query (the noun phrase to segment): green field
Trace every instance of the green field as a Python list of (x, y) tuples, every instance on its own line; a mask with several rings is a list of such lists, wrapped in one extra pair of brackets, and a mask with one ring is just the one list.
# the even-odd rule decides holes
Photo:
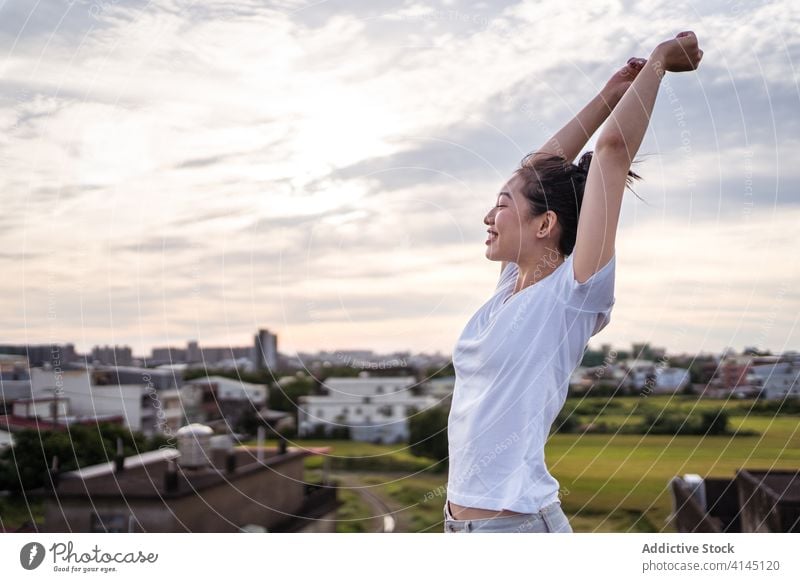
[[(758, 436), (686, 436), (615, 434), (553, 434), (546, 445), (546, 459), (551, 472), (561, 483), (561, 501), (575, 531), (675, 531), (666, 521), (671, 509), (671, 500), (667, 485), (671, 477), (687, 473), (732, 478), (737, 468), (764, 469), (795, 469), (800, 467), (800, 423), (797, 415), (766, 416), (745, 413), (751, 401), (721, 401), (650, 396), (645, 403), (647, 407), (710, 409), (724, 407), (730, 413), (730, 428), (758, 431)], [(374, 494), (380, 495), (395, 512), (399, 531), (440, 531), (446, 474), (433, 472), (432, 462), (412, 457), (402, 445), (379, 445), (341, 441), (314, 441), (312, 445), (329, 445), (334, 456), (370, 460), (380, 459), (380, 469), (355, 471)], [(615, 398), (606, 413), (581, 415), (581, 421), (600, 420), (616, 426), (639, 422), (641, 415), (633, 411), (643, 398)], [(595, 409), (604, 407), (606, 399), (569, 399), (568, 404)], [(310, 473), (319, 475), (320, 460), (309, 460)], [(384, 470), (395, 460), (397, 471)], [(304, 447), (313, 442), (300, 441)]]

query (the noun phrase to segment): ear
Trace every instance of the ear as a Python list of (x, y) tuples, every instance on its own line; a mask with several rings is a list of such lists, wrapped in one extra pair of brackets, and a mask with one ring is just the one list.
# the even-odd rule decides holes
[(556, 213), (550, 210), (548, 210), (541, 216), (538, 230), (538, 234), (544, 237), (556, 234), (558, 222)]

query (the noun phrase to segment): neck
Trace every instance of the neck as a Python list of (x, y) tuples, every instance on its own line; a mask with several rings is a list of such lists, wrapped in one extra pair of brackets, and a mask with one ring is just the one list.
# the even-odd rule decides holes
[(565, 260), (563, 255), (555, 249), (549, 248), (544, 248), (538, 254), (521, 258), (518, 263), (519, 267), (519, 275), (513, 293), (516, 293), (521, 290), (535, 284), (548, 276), (560, 266)]

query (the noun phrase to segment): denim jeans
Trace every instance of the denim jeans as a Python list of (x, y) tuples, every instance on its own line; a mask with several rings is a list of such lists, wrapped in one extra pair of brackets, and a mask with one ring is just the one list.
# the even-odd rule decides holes
[(460, 520), (454, 519), (449, 510), (449, 502), (445, 501), (443, 512), (444, 516), (444, 533), (468, 533), (472, 532), (481, 533), (572, 533), (573, 531), (566, 516), (561, 508), (560, 501), (556, 501), (544, 507), (538, 513), (513, 515), (478, 519)]

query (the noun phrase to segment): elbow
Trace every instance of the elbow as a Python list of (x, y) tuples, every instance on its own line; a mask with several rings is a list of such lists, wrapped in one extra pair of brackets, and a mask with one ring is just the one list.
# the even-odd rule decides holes
[(599, 151), (603, 150), (611, 152), (627, 152), (626, 140), (621, 133), (617, 131), (611, 132), (604, 132), (599, 138), (595, 149)]

